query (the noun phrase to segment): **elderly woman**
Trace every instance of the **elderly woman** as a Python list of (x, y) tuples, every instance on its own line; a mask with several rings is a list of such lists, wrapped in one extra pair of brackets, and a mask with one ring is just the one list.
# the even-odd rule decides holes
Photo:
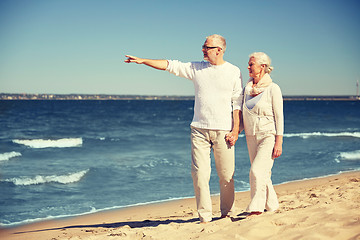
[(279, 206), (278, 199), (272, 184), (271, 177), (271, 170), (273, 166), (275, 158), (279, 157), (282, 153), (282, 147), (284, 123), (283, 112), (283, 101), (281, 91), (278, 85), (273, 82), (269, 74), (273, 69), (270, 58), (265, 53), (259, 52), (254, 52), (249, 57), (248, 67), (250, 79), (244, 89), (242, 109), (243, 121), (251, 166), (249, 177), (251, 190), (251, 201), (247, 209), (249, 216), (259, 215), (265, 211), (275, 211)]

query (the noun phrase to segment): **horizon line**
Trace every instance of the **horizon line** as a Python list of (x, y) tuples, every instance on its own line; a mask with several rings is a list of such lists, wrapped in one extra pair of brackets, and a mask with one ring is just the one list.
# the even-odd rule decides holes
[[(52, 95), (57, 96), (55, 95), (66, 96), (75, 96), (73, 95), (82, 96), (132, 96), (137, 97), (135, 96), (148, 97), (193, 97), (196, 95), (188, 95), (168, 94), (161, 94), (163, 95), (157, 94), (120, 94), (100, 93), (0, 93), (0, 95)], [(325, 95), (321, 94), (317, 95), (311, 94), (310, 95), (304, 94), (300, 94), (298, 95), (283, 95), (283, 97), (359, 97), (359, 96), (355, 94), (349, 95), (335, 95), (329, 94)]]

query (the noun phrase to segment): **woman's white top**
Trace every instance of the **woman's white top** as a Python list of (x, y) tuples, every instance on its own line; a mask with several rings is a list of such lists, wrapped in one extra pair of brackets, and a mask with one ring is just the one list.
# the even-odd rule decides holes
[(245, 100), (247, 108), (251, 110), (257, 103), (260, 99), (263, 93), (258, 94), (257, 96), (253, 97), (249, 95), (246, 95), (246, 99)]
[[(272, 83), (263, 91), (262, 95), (256, 104), (251, 109), (247, 107), (246, 102), (247, 101), (243, 101), (242, 108), (243, 119), (243, 123), (246, 135), (255, 135), (261, 133), (266, 133), (278, 135), (283, 135), (284, 129), (283, 102), (282, 94), (279, 85)], [(246, 99), (246, 92), (245, 95), (243, 99)]]

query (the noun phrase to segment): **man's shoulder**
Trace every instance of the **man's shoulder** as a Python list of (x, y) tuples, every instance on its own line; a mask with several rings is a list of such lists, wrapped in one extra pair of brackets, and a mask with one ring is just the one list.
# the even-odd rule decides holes
[(194, 61), (196, 62), (191, 62), (191, 67), (196, 70), (201, 70), (209, 67), (212, 65), (208, 62), (204, 61)]
[(193, 65), (196, 66), (206, 66), (210, 65), (210, 63), (205, 61), (195, 61), (190, 63)]
[(232, 69), (240, 71), (239, 67), (238, 67), (235, 65), (227, 61), (224, 63), (230, 68), (234, 68)]
[(209, 64), (208, 62), (202, 61), (197, 61), (185, 62), (177, 60), (168, 60), (168, 61), (173, 63), (176, 64), (184, 64), (194, 66), (208, 66)]

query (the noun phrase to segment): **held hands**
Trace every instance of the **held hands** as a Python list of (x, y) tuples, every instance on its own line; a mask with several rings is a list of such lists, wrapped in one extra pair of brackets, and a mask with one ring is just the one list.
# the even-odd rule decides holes
[(226, 133), (225, 140), (228, 142), (230, 146), (234, 146), (236, 142), (238, 139), (238, 134), (237, 134), (233, 132), (229, 132), (227, 135)]

